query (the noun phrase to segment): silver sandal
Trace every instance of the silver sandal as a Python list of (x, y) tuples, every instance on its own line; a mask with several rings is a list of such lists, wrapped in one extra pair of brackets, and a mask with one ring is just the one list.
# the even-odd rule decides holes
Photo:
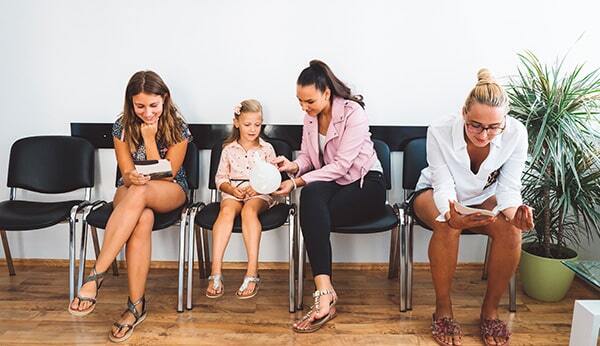
[[(254, 297), (258, 293), (260, 280), (261, 282), (260, 276), (257, 275), (256, 277), (252, 276), (244, 276), (244, 279), (242, 284), (238, 290), (235, 294), (238, 299), (249, 299)], [(242, 294), (248, 287), (250, 283), (255, 283), (254, 289), (252, 291), (249, 295), (242, 295)]]
[[(118, 322), (114, 322), (113, 325), (117, 327), (117, 333), (127, 328), (126, 333), (121, 337), (116, 337), (112, 330), (109, 333), (109, 337), (110, 341), (117, 343), (122, 342), (130, 338), (133, 333), (135, 328), (146, 319), (147, 315), (145, 296), (142, 296), (139, 300), (133, 303), (128, 296), (127, 309), (122, 313), (121, 318), (127, 313), (132, 314), (135, 319), (133, 323), (131, 324), (126, 323), (122, 324)], [(136, 306), (142, 303), (142, 308), (141, 312), (137, 312)]]
[(222, 274), (216, 274), (208, 277), (209, 282), (211, 280), (213, 281), (212, 288), (218, 293), (209, 293), (207, 289), (206, 294), (207, 298), (215, 299), (220, 297), (223, 296), (224, 292), (223, 278)]

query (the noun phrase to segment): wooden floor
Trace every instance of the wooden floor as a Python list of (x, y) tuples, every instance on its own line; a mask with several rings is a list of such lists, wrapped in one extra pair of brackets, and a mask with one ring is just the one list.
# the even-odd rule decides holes
[[(152, 269), (148, 282), (147, 294), (149, 313), (147, 320), (138, 327), (129, 344), (146, 345), (205, 344), (210, 345), (236, 344), (289, 345), (433, 345), (430, 335), (430, 319), (433, 311), (434, 297), (430, 276), (426, 266), (416, 268), (414, 279), (414, 303), (412, 312), (400, 313), (398, 309), (398, 281), (386, 279), (386, 272), (381, 270), (334, 270), (335, 282), (339, 296), (338, 317), (316, 334), (298, 335), (291, 331), (290, 324), (302, 313), (288, 314), (287, 270), (262, 270), (261, 275), (263, 281), (259, 295), (255, 299), (241, 301), (234, 298), (233, 294), (241, 282), (243, 270), (224, 271), (226, 295), (219, 300), (210, 300), (203, 295), (205, 282), (196, 280), (194, 310), (176, 313), (176, 271), (172, 269)], [(67, 268), (42, 266), (17, 266), (17, 276), (9, 277), (6, 267), (0, 268), (0, 345), (31, 344), (110, 344), (106, 335), (112, 322), (124, 308), (127, 297), (125, 272), (118, 277), (109, 276), (101, 290), (97, 308), (91, 315), (81, 318), (71, 316), (67, 311)], [(507, 297), (501, 309), (501, 318), (509, 320), (514, 335), (512, 345), (568, 345), (574, 299), (600, 299), (599, 294), (577, 279), (566, 298), (558, 303), (542, 303), (525, 296), (519, 287), (517, 314), (509, 314), (506, 309)], [(480, 268), (466, 265), (457, 271), (454, 289), (455, 316), (462, 324), (466, 335), (464, 345), (481, 345), (478, 333), (478, 316), (485, 285), (480, 279)], [(305, 304), (310, 302), (311, 284), (307, 280)]]

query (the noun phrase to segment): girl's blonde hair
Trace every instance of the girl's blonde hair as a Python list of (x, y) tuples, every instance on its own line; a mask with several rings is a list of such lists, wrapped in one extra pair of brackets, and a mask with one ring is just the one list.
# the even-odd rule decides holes
[[(238, 120), (241, 114), (247, 112), (259, 112), (263, 116), (262, 110), (262, 106), (258, 100), (252, 99), (248, 99), (243, 101), (235, 107), (234, 112), (234, 118)], [(231, 134), (225, 139), (223, 143), (223, 147), (233, 142), (238, 140), (240, 137), (240, 133), (239, 128), (233, 126)], [(260, 134), (262, 136), (262, 128)]]
[(169, 89), (159, 75), (152, 71), (139, 71), (132, 76), (127, 84), (124, 103), (124, 108), (122, 116), (122, 122), (124, 130), (124, 136), (123, 140), (128, 144), (131, 152), (135, 152), (142, 142), (141, 129), (142, 120), (135, 113), (132, 97), (136, 95), (143, 93), (159, 95), (163, 98), (163, 111), (158, 121), (157, 140), (162, 141), (167, 147), (180, 142), (184, 139), (182, 132), (183, 124), (183, 120), (179, 112), (176, 107), (172, 102)]
[(498, 84), (488, 69), (482, 68), (477, 72), (477, 83), (468, 95), (463, 108), (464, 113), (468, 112), (472, 104), (476, 102), (487, 106), (504, 108), (506, 113), (509, 111), (509, 99), (507, 94), (502, 86)]

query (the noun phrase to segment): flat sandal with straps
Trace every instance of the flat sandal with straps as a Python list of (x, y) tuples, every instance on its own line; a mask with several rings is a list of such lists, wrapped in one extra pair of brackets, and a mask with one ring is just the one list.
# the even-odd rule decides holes
[[(89, 282), (94, 281), (96, 285), (96, 293), (94, 297), (85, 297), (78, 294), (76, 298), (78, 302), (76, 310), (72, 308), (72, 301), (69, 305), (68, 310), (71, 314), (75, 316), (82, 317), (87, 315), (91, 313), (95, 308), (97, 300), (98, 293), (101, 286), (104, 280), (104, 276), (106, 272), (98, 273), (94, 267), (91, 272), (89, 276), (88, 275), (81, 286)], [(83, 310), (79, 310), (81, 303), (86, 301), (92, 304), (87, 308)]]
[[(252, 298), (257, 295), (259, 289), (259, 285), (260, 281), (261, 281), (260, 276), (249, 276), (245, 275), (244, 278), (243, 283), (235, 294), (238, 299), (248, 299)], [(251, 293), (247, 295), (243, 295), (243, 293), (248, 287), (250, 283), (255, 283), (254, 288), (251, 292)]]
[[(455, 320), (451, 317), (446, 316), (437, 318), (434, 312), (432, 315), (431, 332), (434, 340), (438, 345), (445, 346), (451, 346), (455, 345), (454, 341), (455, 337), (462, 341), (464, 334), (461, 325)], [(449, 341), (445, 340), (449, 338)]]
[(223, 278), (222, 274), (216, 274), (208, 277), (208, 281), (213, 280), (212, 289), (218, 293), (209, 293), (207, 289), (206, 291), (206, 295), (208, 298), (215, 299), (221, 297), (224, 293), (224, 289)]
[(313, 293), (314, 304), (307, 313), (297, 324), (301, 323), (310, 319), (313, 313), (313, 312), (318, 314), (320, 310), (320, 297), (326, 295), (331, 295), (332, 299), (329, 305), (330, 310), (328, 314), (318, 319), (313, 320), (309, 326), (304, 329), (293, 326), (293, 330), (298, 333), (311, 333), (316, 331), (323, 327), (327, 322), (331, 320), (337, 316), (337, 312), (334, 308), (337, 302), (337, 296), (332, 288), (328, 288), (323, 290), (318, 290)]
[[(132, 300), (128, 296), (127, 308), (121, 315), (122, 318), (126, 313), (130, 313), (134, 316), (135, 320), (132, 325), (127, 323), (123, 324), (114, 321), (113, 326), (117, 326), (117, 333), (121, 332), (123, 329), (127, 328), (126, 333), (121, 337), (116, 337), (112, 330), (109, 333), (109, 337), (110, 341), (117, 343), (122, 342), (130, 338), (136, 326), (137, 326), (145, 320), (147, 316), (145, 296), (142, 296), (139, 300), (134, 303), (130, 301)], [(142, 304), (142, 311), (139, 313), (135, 307), (140, 304)]]

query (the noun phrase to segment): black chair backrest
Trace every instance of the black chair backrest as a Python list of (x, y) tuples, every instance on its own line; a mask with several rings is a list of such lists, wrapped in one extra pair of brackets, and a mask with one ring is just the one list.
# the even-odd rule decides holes
[(410, 141), (406, 146), (404, 150), (403, 161), (403, 189), (408, 190), (414, 190), (420, 176), (422, 170), (428, 166), (426, 150), (426, 138), (418, 138)]
[[(208, 183), (209, 189), (216, 189), (215, 176), (217, 171), (221, 156), (223, 146), (221, 141), (214, 144), (211, 151), (210, 168), (209, 181)], [(277, 139), (268, 139), (264, 139), (272, 145), (275, 151), (276, 155), (282, 155), (286, 157), (291, 160), (293, 151), (290, 145), (285, 141)], [(282, 180), (288, 179), (287, 175), (282, 175)]]
[(92, 144), (82, 138), (67, 136), (36, 136), (19, 139), (12, 145), (10, 153), (7, 184), (8, 187), (20, 188), (41, 193), (65, 193), (82, 188), (93, 187), (94, 181), (95, 150)]
[[(188, 142), (186, 153), (183, 164), (184, 169), (186, 173), (186, 178), (188, 185), (188, 187), (192, 190), (198, 189), (199, 185), (199, 175), (200, 175), (198, 151), (197, 146), (192, 142)], [(116, 178), (115, 185), (116, 187), (118, 182), (121, 177), (121, 173), (119, 168), (117, 165), (116, 172)]]
[(383, 168), (383, 173), (386, 185), (386, 189), (389, 190), (391, 189), (391, 168), (390, 170), (391, 162), (391, 158), (389, 146), (384, 142), (377, 139), (373, 139), (374, 147), (378, 158)]

